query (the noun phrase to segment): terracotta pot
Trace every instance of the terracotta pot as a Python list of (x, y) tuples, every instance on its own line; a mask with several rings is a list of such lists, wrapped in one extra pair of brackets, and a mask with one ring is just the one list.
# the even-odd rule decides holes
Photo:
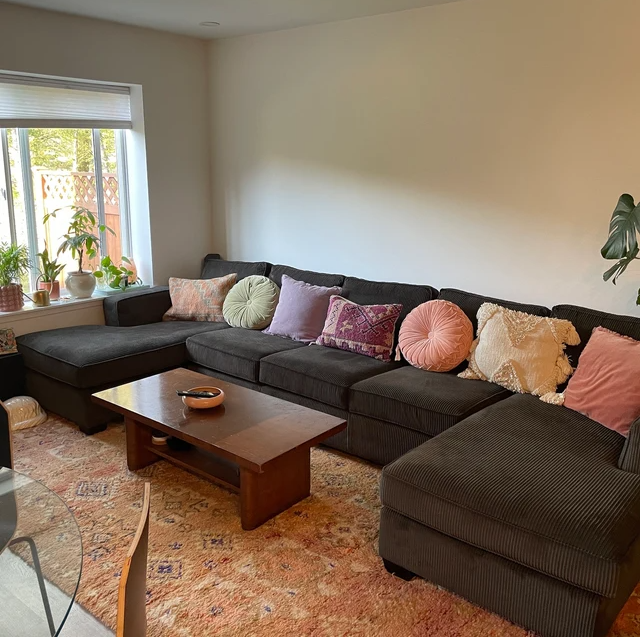
[(0, 286), (0, 312), (8, 312), (21, 310), (24, 305), (22, 286), (18, 284), (11, 284), (7, 286)]
[(49, 291), (50, 299), (53, 300), (59, 300), (60, 296), (60, 283), (58, 280), (51, 282), (38, 281), (38, 290), (45, 290)]
[(72, 298), (82, 299), (91, 297), (96, 286), (96, 279), (92, 273), (86, 272), (70, 272), (66, 279), (66, 288)]

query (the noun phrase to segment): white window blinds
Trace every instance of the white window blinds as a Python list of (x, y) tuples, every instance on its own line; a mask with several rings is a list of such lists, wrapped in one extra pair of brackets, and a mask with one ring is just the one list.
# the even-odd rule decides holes
[(131, 128), (130, 88), (126, 86), (53, 79), (0, 73), (0, 128), (103, 128), (120, 129)]

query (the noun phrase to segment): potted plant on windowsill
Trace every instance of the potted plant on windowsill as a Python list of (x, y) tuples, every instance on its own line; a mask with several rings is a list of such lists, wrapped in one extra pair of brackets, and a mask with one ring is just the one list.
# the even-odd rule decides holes
[[(67, 289), (73, 298), (83, 299), (91, 297), (96, 285), (96, 279), (92, 272), (83, 270), (83, 260), (85, 256), (90, 259), (96, 256), (100, 245), (100, 239), (95, 233), (96, 229), (100, 232), (108, 231), (115, 235), (112, 229), (103, 224), (98, 224), (95, 214), (86, 208), (79, 206), (68, 206), (73, 212), (66, 234), (62, 236), (63, 241), (58, 249), (57, 255), (70, 251), (73, 259), (78, 261), (78, 270), (68, 273), (65, 283)], [(59, 209), (44, 216), (44, 224), (48, 222), (50, 218), (55, 217)]]
[(0, 312), (7, 312), (20, 310), (24, 305), (22, 286), (19, 282), (20, 278), (28, 273), (30, 262), (28, 252), (26, 246), (18, 246), (4, 243), (0, 245)]
[(49, 291), (51, 301), (60, 299), (60, 283), (58, 277), (64, 268), (64, 264), (59, 264), (56, 259), (52, 260), (50, 258), (46, 244), (42, 252), (37, 254), (41, 262), (40, 274), (38, 282), (38, 289)]
[(100, 262), (100, 269), (95, 271), (94, 275), (98, 280), (101, 287), (106, 290), (113, 291), (123, 291), (130, 285), (143, 282), (135, 275), (131, 261), (125, 256), (121, 257), (123, 263), (118, 267), (107, 254)]

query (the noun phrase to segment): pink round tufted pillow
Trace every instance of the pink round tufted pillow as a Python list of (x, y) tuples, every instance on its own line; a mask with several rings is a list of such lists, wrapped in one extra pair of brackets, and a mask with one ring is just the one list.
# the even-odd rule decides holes
[(473, 327), (471, 321), (457, 305), (445, 300), (434, 300), (422, 304), (408, 314), (401, 327), (399, 335), (399, 348), (406, 360), (416, 368), (437, 372), (446, 372), (455, 368), (467, 358), (473, 341)]

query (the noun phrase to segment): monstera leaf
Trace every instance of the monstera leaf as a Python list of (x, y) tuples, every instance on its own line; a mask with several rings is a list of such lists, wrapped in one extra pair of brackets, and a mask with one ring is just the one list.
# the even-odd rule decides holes
[(601, 251), (602, 256), (609, 260), (619, 260), (615, 265), (604, 273), (603, 277), (606, 282), (612, 278), (614, 285), (618, 278), (634, 260), (638, 258), (639, 250), (637, 236), (640, 231), (640, 205), (636, 206), (632, 195), (624, 194), (620, 198), (611, 219), (608, 239)]

